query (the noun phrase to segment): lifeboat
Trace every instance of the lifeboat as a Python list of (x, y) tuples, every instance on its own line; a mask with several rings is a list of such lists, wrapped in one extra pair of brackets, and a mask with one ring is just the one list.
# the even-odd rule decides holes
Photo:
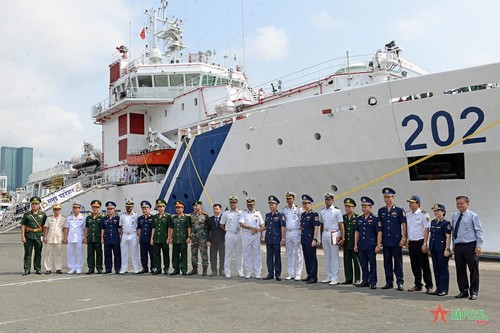
[(161, 149), (163, 150), (158, 150), (146, 152), (138, 154), (127, 154), (127, 165), (148, 166), (152, 166), (169, 165), (175, 153), (175, 149)]

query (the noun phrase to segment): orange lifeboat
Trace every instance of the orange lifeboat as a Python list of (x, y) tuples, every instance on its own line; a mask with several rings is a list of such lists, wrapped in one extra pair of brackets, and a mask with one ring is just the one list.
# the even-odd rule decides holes
[(175, 153), (175, 149), (163, 149), (140, 154), (127, 154), (127, 164), (129, 165), (146, 166), (165, 165), (169, 165)]

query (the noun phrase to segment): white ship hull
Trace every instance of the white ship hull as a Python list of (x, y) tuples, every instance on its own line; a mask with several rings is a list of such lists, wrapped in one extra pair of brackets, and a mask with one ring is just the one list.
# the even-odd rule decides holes
[[(261, 111), (217, 129), (194, 137), (185, 144), (180, 145), (163, 181), (92, 189), (77, 198), (85, 204), (94, 199), (115, 201), (119, 206), (128, 199), (152, 201), (159, 197), (166, 198), (170, 209), (175, 199), (184, 200), (189, 208), (191, 201), (201, 199), (204, 203), (204, 210), (211, 211), (211, 203), (218, 202), (225, 206), (229, 196), (234, 194), (242, 198), (249, 195), (257, 198), (257, 209), (267, 211), (267, 196), (273, 194), (283, 198), (285, 191), (310, 194), (315, 200), (315, 204), (321, 205), (323, 193), (337, 187), (337, 206), (342, 207), (343, 197), (347, 195), (358, 201), (361, 196), (366, 195), (374, 199), (377, 207), (383, 205), (381, 189), (388, 185), (396, 190), (396, 204), (407, 208), (406, 199), (413, 194), (421, 195), (423, 210), (429, 210), (435, 202), (446, 205), (448, 219), (456, 209), (454, 197), (466, 194), (471, 200), (470, 208), (480, 215), (484, 231), (484, 251), (500, 253), (500, 243), (495, 242), (500, 230), (497, 220), (500, 213), (497, 195), (500, 188), (500, 133), (498, 104), (500, 106), (500, 63), (484, 66), (387, 82), (337, 92), (319, 93), (298, 99), (283, 98), (283, 102), (274, 100), (272, 106), (260, 105), (244, 109), (247, 113), (258, 107)], [(412, 180), (408, 168), (409, 158), (433, 154), (438, 151), (442, 155), (456, 156), (458, 173), (454, 179), (434, 179), (435, 175), (448, 173), (446, 161), (439, 165), (443, 170), (429, 173), (429, 180)], [(488, 84), (488, 89), (456, 93), (449, 93), (453, 89)], [(459, 140), (476, 130), (484, 131), (473, 137), (473, 142)], [(432, 95), (431, 97), (399, 102), (400, 97)], [(69, 212), (69, 203), (64, 210)]]

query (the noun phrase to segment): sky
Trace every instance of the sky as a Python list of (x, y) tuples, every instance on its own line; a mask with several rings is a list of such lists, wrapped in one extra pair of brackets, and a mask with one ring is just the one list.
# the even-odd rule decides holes
[[(169, 15), (183, 20), (184, 40), (187, 52), (213, 50), (221, 64), (226, 55), (230, 66), (237, 63), (244, 66), (252, 84), (268, 83), (289, 74), (333, 58), (345, 56), (347, 50), (350, 55), (373, 54), (393, 39), (403, 50), (403, 57), (431, 72), (439, 72), (500, 61), (500, 44), (498, 40), (498, 14), (500, 10), (500, 2), (491, 0), (470, 1), (456, 0), (389, 1), (275, 0), (171, 0), (168, 7)], [(0, 146), (34, 147), (34, 171), (42, 170), (81, 154), (84, 140), (101, 148), (101, 127), (94, 124), (90, 114), (91, 106), (108, 98), (109, 68), (118, 45), (128, 45), (132, 59), (140, 56), (145, 44), (139, 37), (140, 31), (148, 22), (143, 10), (158, 7), (159, 0), (43, 0), (0, 0)]]

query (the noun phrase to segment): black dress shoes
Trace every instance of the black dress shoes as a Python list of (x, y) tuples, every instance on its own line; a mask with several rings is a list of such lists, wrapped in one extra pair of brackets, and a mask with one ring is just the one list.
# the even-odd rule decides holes
[(38, 275), (42, 275), (42, 274), (40, 270), (36, 270), (36, 272), (34, 272)]
[(282, 280), (278, 275), (276, 278), (276, 281), (281, 281)]
[(341, 282), (341, 285), (348, 285), (352, 284), (352, 281), (345, 281)]
[(371, 284), (370, 289), (375, 290), (373, 289), (377, 289), (378, 288), (374, 285), (372, 285)]
[(464, 298), (469, 297), (469, 296), (468, 292), (461, 292), (454, 297), (456, 298)]
[(393, 284), (392, 283), (388, 283), (384, 285), (381, 289), (391, 289), (393, 288)]
[(90, 269), (87, 273), (86, 271), (86, 275), (89, 275), (94, 273), (94, 272), (93, 268), (91, 271)]
[(476, 300), (477, 299), (477, 295), (473, 293), (472, 293), (469, 298), (471, 300)]
[(263, 280), (270, 280), (274, 279), (274, 277), (269, 275), (265, 277), (264, 276)]
[(403, 286), (404, 285), (400, 283), (398, 284), (397, 285), (397, 290), (399, 291), (403, 291), (404, 290)]
[(305, 278), (301, 279), (301, 281), (303, 281), (308, 282), (308, 281), (312, 279), (310, 278), (312, 277), (308, 276)]
[(51, 270), (47, 270), (45, 273), (45, 275), (47, 275), (51, 274)]
[(311, 278), (305, 283), (310, 284), (318, 283), (317, 282), (317, 280)]
[(23, 274), (21, 275), (24, 276), (31, 274), (30, 273), (30, 271), (29, 270), (25, 270)]
[(369, 287), (369, 283), (361, 283), (359, 284), (354, 285), (357, 287)]
[[(56, 274), (63, 274), (62, 270), (58, 270), (57, 269)], [(102, 272), (101, 271), (101, 273), (102, 273)]]
[(446, 296), (447, 294), (447, 292), (441, 291), (442, 292), (435, 293), (435, 295), (440, 296)]
[(109, 274), (112, 272), (107, 270), (102, 274)]
[(148, 272), (148, 269), (147, 268), (143, 268), (142, 270), (137, 273), (139, 274), (143, 274)]
[(97, 272), (97, 274), (103, 274), (103, 273), (102, 269), (98, 269)]

